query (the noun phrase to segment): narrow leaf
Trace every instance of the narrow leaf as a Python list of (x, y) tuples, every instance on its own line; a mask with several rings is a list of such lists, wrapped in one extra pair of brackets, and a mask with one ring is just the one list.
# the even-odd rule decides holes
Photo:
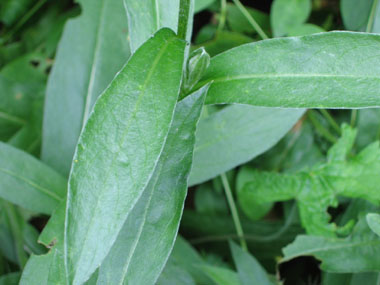
[(311, 108), (356, 108), (376, 106), (380, 106), (380, 66), (372, 63), (380, 58), (380, 35), (346, 32), (332, 32), (294, 38), (272, 39), (244, 45), (223, 53), (211, 59), (211, 63), (203, 78), (201, 85), (213, 81), (205, 103), (212, 104), (236, 103), (270, 107)]
[(63, 177), (47, 166), (32, 156), (9, 145), (0, 142), (0, 197), (8, 201), (30, 210), (40, 213), (51, 214), (60, 202), (63, 201), (66, 193), (67, 182)]
[(199, 118), (208, 85), (195, 93), (187, 97), (177, 105), (172, 123), (165, 146), (158, 162), (154, 173), (149, 183), (141, 197), (129, 215), (116, 241), (100, 269), (98, 284), (155, 284), (168, 258), (177, 234), (185, 197), (187, 192), (187, 180), (192, 161), (196, 124)]
[(141, 47), (130, 59), (128, 63), (117, 76), (98, 101), (81, 135), (74, 158), (69, 184), (65, 229), (65, 256), (69, 279), (75, 284), (80, 284), (87, 280), (107, 255), (113, 244), (127, 217), (148, 184), (163, 148), (170, 126), (179, 92), (183, 69), (185, 42), (178, 39), (172, 31), (163, 29)]
[(128, 58), (129, 52), (127, 37), (127, 21), (122, 1), (106, 0), (97, 1), (87, 0), (78, 0), (83, 12), (78, 18), (67, 21), (57, 52), (54, 65), (48, 81), (45, 108), (43, 132), (42, 159), (62, 174), (68, 175), (75, 148), (80, 133), (89, 115), (93, 105), (99, 95), (107, 86)]

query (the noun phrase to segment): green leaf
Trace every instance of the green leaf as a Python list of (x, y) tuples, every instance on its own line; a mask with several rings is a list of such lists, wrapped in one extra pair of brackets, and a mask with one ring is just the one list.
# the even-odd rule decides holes
[(201, 183), (252, 159), (275, 145), (297, 121), (305, 110), (289, 110), (265, 108), (257, 108), (250, 106), (245, 106), (233, 105), (225, 108), (200, 121), (197, 131), (194, 159), (193, 165), (189, 181), (190, 185)]
[(68, 175), (78, 137), (92, 109), (94, 103), (99, 95), (107, 86), (125, 62), (129, 56), (129, 51), (127, 39), (127, 21), (122, 1), (106, 0), (99, 1), (85, 0), (77, 0), (82, 8), (82, 13), (79, 17), (67, 22), (57, 51), (54, 65), (48, 81), (46, 97), (43, 131), (42, 160), (64, 175)]
[(293, 174), (282, 174), (267, 172), (254, 172), (251, 176), (251, 181), (246, 183), (239, 193), (239, 199), (243, 199), (245, 204), (253, 207), (258, 204), (296, 199), (299, 208), (302, 223), (309, 234), (334, 237), (338, 233), (346, 233), (352, 225), (352, 221), (348, 221), (347, 225), (339, 228), (334, 224), (329, 223), (330, 217), (327, 212), (329, 206), (337, 207), (338, 203), (337, 196), (365, 199), (375, 204), (380, 202), (380, 179), (378, 174), (380, 170), (380, 152), (379, 141), (368, 146), (358, 154), (353, 157), (349, 157), (357, 132), (346, 125), (342, 126), (342, 136), (334, 146), (329, 150), (327, 162), (316, 166), (309, 171), (303, 171)]
[(380, 236), (380, 215), (375, 213), (369, 213), (371, 214), (367, 214), (366, 218), (368, 225), (373, 232)]
[(160, 285), (179, 285), (177, 284), (186, 285), (196, 285), (196, 284), (191, 275), (181, 267), (171, 264), (167, 265), (164, 270), (155, 284)]
[(4, 23), (8, 26), (10, 26), (14, 24), (23, 14), (25, 14), (32, 5), (34, 1), (32, 0), (20, 0), (16, 1), (10, 0), (3, 0), (0, 7), (0, 21)]
[(81, 135), (74, 158), (69, 184), (65, 230), (65, 256), (69, 277), (73, 284), (79, 284), (87, 280), (106, 256), (111, 248), (128, 215), (132, 210), (147, 185), (157, 163), (167, 137), (179, 92), (183, 69), (185, 42), (177, 38), (173, 32), (164, 28), (137, 50), (100, 98)]
[(227, 268), (218, 267), (216, 266), (204, 265), (200, 267), (204, 270), (204, 271), (216, 284), (221, 285), (240, 285), (239, 277), (238, 277), (237, 273)]
[[(244, 33), (253, 34), (257, 32), (248, 21), (246, 17), (244, 17), (238, 7), (237, 7), (231, 3), (227, 3), (227, 22), (232, 31), (240, 33)], [(269, 15), (258, 10), (246, 7), (246, 9), (251, 15), (262, 29), (269, 32), (270, 26), (270, 22)]]
[(358, 133), (356, 144), (359, 149), (363, 148), (370, 143), (376, 140), (380, 137), (380, 109), (376, 108), (371, 108), (369, 109), (365, 109), (359, 110), (358, 115), (358, 119), (357, 123)]
[(0, 142), (0, 197), (27, 209), (40, 213), (51, 214), (58, 204), (65, 197), (67, 181), (53, 170), (35, 158), (28, 154), (9, 145)]
[(373, 2), (375, 0), (363, 0), (359, 1), (351, 0), (340, 0), (340, 8), (343, 20), (344, 26), (345, 24), (346, 29), (354, 31), (365, 31), (367, 26), (368, 20)]
[(302, 36), (309, 35), (317, 33), (325, 32), (326, 31), (322, 28), (316, 25), (312, 24), (302, 24), (304, 25), (297, 26), (289, 29), (288, 32), (288, 36)]
[[(138, 202), (130, 213), (120, 232), (116, 241), (100, 268), (98, 281), (102, 284), (136, 284), (140, 283), (147, 284), (155, 284), (168, 258), (177, 234), (185, 197), (187, 192), (187, 178), (190, 171), (192, 160), (196, 125), (200, 115), (207, 90), (206, 86), (177, 104), (172, 124), (162, 153), (158, 162), (154, 173)], [(159, 240), (159, 243), (153, 242)]]
[(183, 85), (183, 92), (189, 92), (198, 82), (201, 78), (204, 72), (208, 67), (210, 63), (210, 55), (206, 52), (204, 48), (200, 48), (196, 50), (195, 50), (190, 54), (187, 65)]
[(280, 37), (286, 35), (293, 28), (299, 26), (305, 22), (308, 18), (312, 8), (312, 4), (310, 0), (276, 0), (272, 3), (270, 16), (273, 33), (275, 37)]
[(239, 278), (242, 285), (258, 284), (263, 285), (271, 285), (272, 283), (268, 278), (267, 274), (265, 271), (255, 258), (247, 252), (243, 250), (233, 242), (230, 241), (229, 243), (235, 264), (237, 268)]
[(356, 226), (352, 234), (348, 237), (344, 239), (299, 235), (294, 242), (283, 249), (284, 257), (282, 263), (300, 256), (313, 256), (322, 261), (321, 268), (327, 272), (344, 273), (354, 273), (376, 271), (380, 271), (380, 238), (369, 229), (365, 220), (361, 219)]
[(0, 277), (0, 285), (14, 285), (19, 284), (19, 282), (21, 274), (20, 272), (12, 272), (14, 273), (9, 273)]
[(133, 52), (155, 33), (155, 32), (164, 27), (169, 28), (176, 32), (178, 26), (179, 0), (155, 0), (153, 4), (151, 0), (123, 0), (127, 11), (129, 27), (130, 43), (131, 51)]
[(378, 51), (380, 35), (345, 32), (330, 32), (296, 38), (273, 39), (245, 45), (231, 50), (212, 58), (210, 66), (206, 72), (200, 85), (213, 81), (205, 103), (212, 104), (237, 103), (272, 107), (356, 108), (375, 106), (380, 106), (380, 98), (378, 90), (380, 90), (380, 67), (372, 63), (379, 56)]
[(205, 9), (215, 2), (215, 0), (195, 0), (194, 3), (194, 13), (197, 13)]

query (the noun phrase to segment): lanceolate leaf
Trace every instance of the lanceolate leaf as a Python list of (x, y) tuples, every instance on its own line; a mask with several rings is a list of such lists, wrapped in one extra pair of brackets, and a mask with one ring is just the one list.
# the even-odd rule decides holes
[(128, 17), (129, 33), (131, 39), (130, 42), (131, 51), (135, 52), (137, 48), (143, 44), (148, 38), (161, 28), (167, 27), (177, 32), (178, 23), (179, 5), (180, 0), (123, 0), (124, 2)]
[(62, 174), (68, 175), (74, 151), (80, 132), (88, 117), (95, 101), (100, 94), (107, 86), (128, 58), (129, 50), (127, 39), (127, 21), (122, 1), (106, 0), (93, 1), (89, 0), (78, 0), (83, 12), (77, 19), (71, 20), (66, 24), (58, 49), (54, 65), (48, 82), (45, 107), (43, 134), (42, 159)]
[(196, 143), (194, 157), (194, 162), (189, 180), (190, 185), (198, 184), (214, 177), (239, 165), (252, 159), (267, 150), (279, 141), (286, 133), (294, 125), (304, 112), (304, 110), (289, 110), (265, 108), (259, 108), (248, 106), (235, 105), (227, 107), (222, 110), (211, 115), (200, 121), (197, 131)]
[(357, 108), (375, 106), (380, 106), (380, 66), (372, 63), (380, 58), (380, 35), (345, 32), (331, 32), (294, 38), (272, 39), (244, 45), (223, 53), (211, 59), (211, 63), (203, 78), (201, 85), (212, 81), (205, 103), (212, 104), (237, 103), (273, 107)]
[(86, 125), (79, 141), (74, 159), (69, 185), (65, 229), (65, 257), (68, 268), (69, 280), (73, 280), (73, 284), (80, 284), (87, 280), (104, 259), (113, 244), (127, 217), (148, 184), (163, 148), (170, 126), (179, 92), (184, 60), (185, 42), (177, 38), (173, 32), (167, 29), (163, 29), (141, 47), (114, 80), (98, 101), (91, 116)]
[(66, 179), (44, 164), (32, 156), (9, 145), (0, 142), (0, 197), (27, 209), (40, 213), (51, 214), (57, 206), (64, 198), (66, 193), (67, 183)]
[(153, 175), (147, 187), (134, 208), (129, 215), (116, 241), (100, 269), (98, 284), (121, 284), (124, 279), (124, 284), (154, 284), (162, 271), (173, 245), (177, 232), (182, 214), (183, 205), (187, 190), (187, 177), (190, 171), (195, 137), (195, 127), (201, 112), (208, 85), (183, 100), (177, 105), (173, 120), (164, 149), (161, 155)]

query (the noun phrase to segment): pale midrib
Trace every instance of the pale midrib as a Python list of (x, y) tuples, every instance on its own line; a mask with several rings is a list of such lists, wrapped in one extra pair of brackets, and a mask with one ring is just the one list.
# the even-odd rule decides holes
[(6, 174), (22, 181), (36, 189), (54, 199), (60, 202), (61, 200), (62, 202), (63, 198), (50, 191), (49, 190), (36, 184), (32, 181), (23, 177), (20, 176), (13, 172), (3, 168), (0, 168), (0, 172), (2, 172)]
[(101, 35), (103, 30), (104, 14), (105, 0), (102, 0), (102, 4), (100, 12), (100, 21), (96, 29), (96, 37), (94, 53), (93, 54), (91, 70), (89, 83), (87, 88), (87, 92), (85, 98), (85, 107), (82, 120), (81, 128), (83, 128), (85, 125), (91, 110), (91, 105), (95, 80), (95, 76), (98, 64), (98, 60), (97, 59), (99, 58)]
[(155, 0), (155, 5), (156, 15), (155, 13), (156, 21), (156, 31), (160, 29), (160, 9), (159, 5), (158, 0)]
[(314, 73), (304, 74), (296, 74), (298, 73), (290, 74), (265, 73), (261, 74), (246, 74), (242, 75), (228, 76), (216, 78), (211, 78), (201, 82), (201, 86), (209, 82), (224, 82), (242, 80), (256, 79), (289, 78), (342, 78), (365, 79), (375, 79), (380, 80), (380, 75), (378, 76), (361, 75), (345, 74), (339, 75), (341, 74), (318, 74)]
[[(113, 157), (110, 165), (104, 177), (102, 190), (104, 189), (104, 185), (108, 177), (116, 158), (119, 154), (121, 148), (120, 145), (122, 145), (125, 139), (125, 137), (128, 132), (132, 119), (136, 114), (141, 101), (145, 94), (146, 89), (149, 82), (153, 74), (156, 69), (159, 62), (166, 50), (169, 44), (173, 40), (168, 40), (165, 44), (155, 58), (152, 64), (152, 66), (148, 73), (140, 92), (137, 100), (134, 107), (135, 107), (127, 123), (126, 129), (123, 135), (123, 139), (121, 144), (119, 144), (119, 150), (115, 153)], [(64, 258), (65, 262), (66, 272), (68, 272), (68, 267), (67, 260), (68, 262), (67, 247), (67, 224), (65, 221), (64, 242)], [(94, 207), (94, 211), (99, 207), (99, 203), (102, 195), (105, 191), (101, 191), (97, 198), (96, 206)], [(86, 231), (88, 233), (93, 223), (95, 215), (92, 215), (89, 224)], [(83, 245), (77, 259), (79, 263), (82, 257), (84, 247)], [(86, 244), (88, 238), (88, 234), (86, 234), (85, 239), (82, 243), (82, 245)], [(67, 206), (70, 203), (69, 198), (69, 191), (68, 194)], [(66, 212), (66, 216), (65, 220), (68, 221), (67, 210)], [(148, 182), (149, 182), (151, 177), (149, 177)], [(138, 198), (135, 203), (136, 205)], [(134, 204), (132, 208), (133, 210)]]
[(0, 118), (11, 122), (19, 125), (25, 125), (26, 123), (26, 121), (22, 119), (12, 115), (8, 114), (4, 112), (0, 111)]

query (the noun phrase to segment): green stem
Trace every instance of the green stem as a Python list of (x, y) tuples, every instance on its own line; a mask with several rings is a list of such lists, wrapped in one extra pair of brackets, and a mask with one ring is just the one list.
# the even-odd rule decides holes
[(366, 32), (368, 33), (372, 32), (374, 20), (375, 20), (376, 11), (379, 0), (374, 0), (372, 4), (372, 5), (369, 18), (367, 23)]
[(187, 33), (188, 27), (189, 18), (190, 10), (191, 0), (180, 0), (180, 6), (178, 24), (178, 36), (183, 39), (186, 40)]
[(323, 109), (320, 109), (321, 114), (325, 117), (330, 124), (333, 129), (340, 135), (341, 134), (341, 130), (338, 124), (330, 114), (327, 110)]
[(246, 242), (244, 238), (244, 233), (242, 227), (237, 210), (235, 203), (230, 186), (229, 185), (227, 177), (225, 173), (222, 173), (221, 176), (222, 182), (225, 192), (227, 199), (231, 212), (233, 220), (236, 230), (238, 236), (240, 240), (241, 247), (245, 250), (248, 251), (247, 243)]
[(225, 0), (221, 0), (221, 13), (217, 30), (217, 33), (220, 33), (223, 29), (225, 25), (227, 13), (227, 1)]
[(350, 125), (353, 129), (355, 127), (358, 115), (358, 111), (357, 109), (353, 109), (351, 113), (351, 118)]
[(3, 41), (4, 45), (23, 25), (47, 2), (47, 0), (40, 0), (33, 6), (9, 32), (4, 36)]
[(315, 111), (313, 110), (309, 110), (308, 113), (308, 117), (318, 132), (326, 139), (330, 142), (332, 143), (336, 143), (337, 141), (337, 140), (334, 135), (333, 135), (320, 123), (316, 117)]
[(262, 39), (267, 39), (269, 38), (260, 26), (246, 9), (241, 3), (239, 0), (233, 0), (233, 1), (238, 8), (252, 26), (256, 31)]

